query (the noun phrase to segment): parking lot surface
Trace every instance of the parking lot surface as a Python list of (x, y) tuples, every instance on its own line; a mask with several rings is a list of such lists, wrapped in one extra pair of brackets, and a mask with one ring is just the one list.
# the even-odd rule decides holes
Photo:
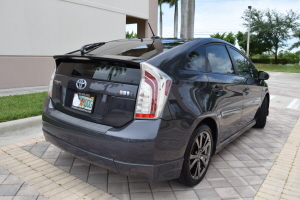
[[(144, 177), (123, 176), (78, 159), (47, 142), (41, 137), (0, 147), (0, 200), (17, 199), (101, 199), (161, 199), (165, 200), (172, 199), (274, 199), (300, 199), (300, 152), (299, 148), (300, 140), (300, 123), (299, 119), (300, 113), (299, 107), (297, 107), (300, 97), (298, 93), (294, 94), (298, 85), (297, 80), (300, 76), (287, 74), (285, 78), (271, 80), (270, 89), (272, 96), (270, 112), (265, 129), (253, 129), (249, 130), (214, 156), (206, 176), (201, 183), (193, 187), (188, 187), (178, 183), (174, 180), (149, 184)], [(295, 84), (288, 88), (288, 80)], [(272, 77), (280, 77), (285, 75), (280, 73)], [(284, 100), (276, 99), (280, 102), (273, 101), (277, 98), (283, 98)], [(279, 88), (284, 82), (285, 86)]]

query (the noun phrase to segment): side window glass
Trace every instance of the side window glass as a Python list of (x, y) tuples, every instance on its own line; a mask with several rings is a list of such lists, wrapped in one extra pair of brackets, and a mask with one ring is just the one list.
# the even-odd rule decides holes
[(235, 50), (230, 48), (230, 51), (233, 57), (233, 59), (236, 65), (239, 75), (243, 76), (247, 78), (252, 77), (256, 78), (258, 76), (258, 72), (257, 72), (256, 68), (254, 68), (250, 62), (240, 53), (236, 51)]
[(196, 49), (192, 52), (189, 55), (189, 57), (194, 65), (196, 66), (198, 70), (203, 71), (205, 71), (205, 48), (206, 47), (202, 46)]
[(210, 68), (211, 68), (212, 72), (217, 73), (230, 74), (234, 74), (234, 69), (227, 51), (225, 47), (226, 46), (216, 45), (212, 45), (214, 46), (210, 46), (206, 47), (207, 55), (208, 60)]
[(250, 63), (252, 62), (247, 61), (252, 69), (253, 72), (253, 76), (254, 78), (258, 78), (258, 70), (254, 67), (256, 66), (252, 66), (254, 65)]

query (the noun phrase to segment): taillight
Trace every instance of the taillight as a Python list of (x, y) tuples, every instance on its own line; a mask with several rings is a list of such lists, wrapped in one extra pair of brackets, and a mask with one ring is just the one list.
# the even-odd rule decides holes
[(49, 95), (52, 99), (52, 95), (53, 81), (56, 70), (55, 68), (54, 71), (51, 77), (49, 86), (48, 91), (48, 97)]
[(135, 114), (135, 118), (146, 119), (155, 119), (159, 118), (162, 112), (166, 102), (172, 83), (172, 79), (166, 74), (157, 68), (145, 62), (140, 63), (141, 67), (141, 79), (138, 92), (136, 104)]

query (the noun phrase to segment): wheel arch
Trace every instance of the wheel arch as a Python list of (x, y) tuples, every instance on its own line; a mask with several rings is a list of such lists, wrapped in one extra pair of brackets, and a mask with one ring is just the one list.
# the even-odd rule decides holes
[(211, 131), (212, 131), (212, 135), (214, 144), (213, 152), (211, 153), (215, 154), (216, 148), (218, 137), (218, 127), (216, 122), (213, 118), (209, 117), (207, 117), (200, 121), (195, 129), (195, 130), (200, 126), (203, 124), (205, 124), (210, 127)]
[(267, 116), (269, 115), (269, 111), (270, 101), (270, 94), (267, 92), (265, 95), (264, 99), (263, 100), (266, 98), (267, 98), (268, 105), (268, 109)]
[[(211, 157), (212, 157), (216, 150), (216, 144), (218, 132), (218, 128), (216, 120), (212, 117), (207, 116), (199, 121), (196, 126), (190, 138), (187, 146), (185, 151), (184, 160), (181, 173), (179, 178), (177, 180), (181, 183), (185, 184), (189, 186), (193, 186), (197, 184), (202, 180), (206, 173), (208, 169), (208, 167), (211, 161)], [(192, 181), (191, 174), (191, 168), (189, 168), (190, 164), (189, 163), (189, 159), (188, 161), (186, 160), (190, 158), (190, 154), (186, 153), (190, 153), (191, 149), (193, 146), (194, 141), (190, 139), (197, 137), (197, 133), (196, 130), (200, 128), (202, 125), (206, 125), (206, 127), (208, 126), (211, 130), (211, 134), (213, 138), (213, 147), (212, 151), (210, 155), (210, 159), (206, 168), (204, 168), (204, 172), (199, 179), (193, 179)]]
[(270, 96), (269, 92), (266, 92), (266, 93), (262, 95), (261, 103), (258, 109), (257, 110), (256, 114), (255, 114), (254, 118), (257, 119), (257, 114), (258, 116), (259, 111), (261, 108), (262, 104), (265, 98), (266, 99), (267, 99), (268, 108), (267, 117), (269, 115), (269, 111), (270, 101)]

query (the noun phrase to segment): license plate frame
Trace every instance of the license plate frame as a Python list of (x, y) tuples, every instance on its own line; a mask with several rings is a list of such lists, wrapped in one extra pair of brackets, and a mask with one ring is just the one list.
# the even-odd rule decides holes
[(83, 93), (77, 92), (79, 93), (74, 93), (72, 104), (72, 108), (77, 110), (89, 113), (92, 113), (95, 100), (95, 96), (89, 95), (91, 94)]

